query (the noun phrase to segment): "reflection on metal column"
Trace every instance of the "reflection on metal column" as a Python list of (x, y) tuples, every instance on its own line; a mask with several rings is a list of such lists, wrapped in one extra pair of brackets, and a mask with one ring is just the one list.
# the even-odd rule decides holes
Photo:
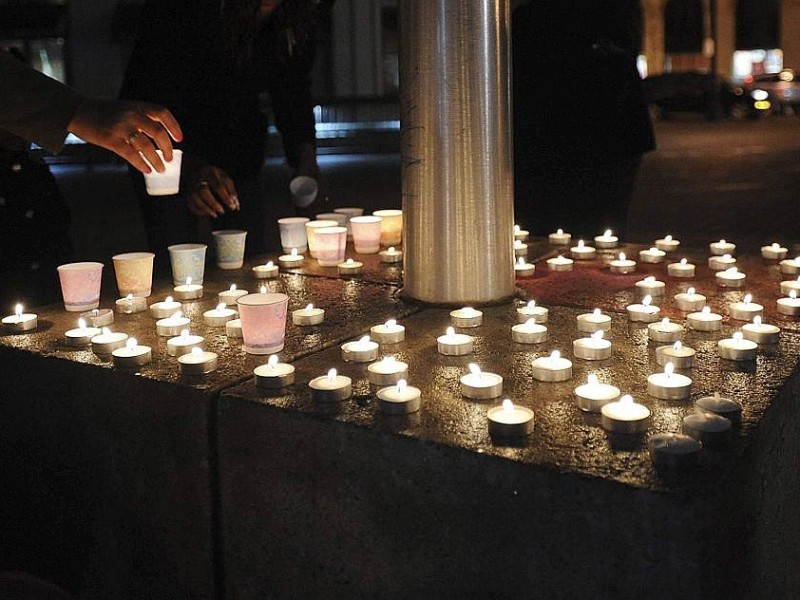
[(402, 188), (404, 216), (404, 294), (420, 301), (439, 304), (493, 303), (508, 299), (514, 295), (512, 139), (511, 135), (510, 22), (509, 0), (400, 0), (400, 53)]

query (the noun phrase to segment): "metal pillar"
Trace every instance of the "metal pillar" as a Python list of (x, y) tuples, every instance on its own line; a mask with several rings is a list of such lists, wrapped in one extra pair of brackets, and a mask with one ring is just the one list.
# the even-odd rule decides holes
[(511, 298), (515, 290), (513, 242), (513, 165), (511, 123), (510, 31), (509, 0), (400, 0), (400, 56), (402, 187), (404, 218), (404, 295), (424, 302), (451, 305), (494, 303)]

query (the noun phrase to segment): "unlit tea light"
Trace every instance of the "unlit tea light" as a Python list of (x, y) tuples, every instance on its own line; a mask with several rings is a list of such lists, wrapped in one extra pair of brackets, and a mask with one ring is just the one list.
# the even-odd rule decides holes
[(327, 375), (321, 376), (311, 380), (309, 383), (312, 399), (319, 402), (340, 402), (349, 398), (352, 394), (352, 381), (349, 377), (337, 374), (336, 369), (330, 369)]
[(624, 395), (616, 402), (610, 402), (601, 407), (601, 425), (609, 433), (638, 434), (646, 431), (650, 418), (650, 410), (645, 406), (635, 402), (632, 396)]
[(734, 361), (750, 361), (755, 360), (758, 346), (755, 342), (745, 339), (741, 330), (733, 333), (731, 338), (719, 340), (717, 344), (719, 354), (721, 358)]
[(126, 297), (116, 300), (115, 307), (117, 312), (123, 314), (133, 314), (147, 310), (147, 301), (145, 297), (135, 296), (129, 293)]
[(193, 283), (192, 277), (187, 277), (186, 282), (183, 284), (175, 286), (173, 290), (174, 297), (178, 300), (193, 300), (202, 298), (204, 289), (202, 284)]
[(780, 262), (780, 273), (788, 275), (796, 275), (800, 273), (800, 256), (792, 259), (785, 259)]
[(405, 327), (399, 324), (393, 318), (384, 323), (371, 327), (370, 332), (371, 338), (381, 344), (393, 344), (401, 342), (405, 339)]
[(656, 468), (680, 470), (690, 468), (696, 465), (698, 457), (703, 445), (697, 440), (685, 434), (671, 433), (662, 433), (651, 436), (648, 440), (647, 444), (650, 457)]
[(318, 308), (312, 304), (308, 304), (305, 308), (294, 310), (292, 313), (292, 323), (298, 326), (311, 326), (321, 324), (324, 320), (325, 313), (324, 309)]
[(523, 437), (531, 434), (534, 429), (534, 412), (529, 408), (516, 405), (509, 399), (505, 399), (500, 406), (490, 408), (487, 412), (489, 434), (493, 437), (503, 438), (506, 437)]
[(466, 334), (456, 333), (453, 327), (448, 327), (445, 334), (437, 338), (437, 351), (441, 354), (451, 356), (460, 356), (472, 353), (473, 350), (474, 338)]
[(796, 293), (800, 293), (800, 275), (796, 280), (788, 280), (780, 282), (780, 288), (781, 292), (784, 296), (788, 296), (793, 290)]
[(341, 355), (343, 360), (351, 362), (361, 363), (372, 362), (378, 358), (379, 344), (371, 340), (369, 336), (364, 336), (356, 341), (347, 342), (341, 346)]
[(35, 330), (38, 326), (38, 316), (33, 313), (25, 313), (24, 308), (22, 304), (16, 304), (14, 314), (7, 316), (2, 319), (3, 330), (12, 333), (20, 333)]
[(599, 330), (592, 333), (590, 337), (573, 340), (573, 353), (576, 358), (580, 358), (586, 360), (603, 360), (611, 357), (612, 351), (612, 345), (611, 341), (604, 339), (604, 330)]
[(460, 379), (460, 387), (462, 396), (472, 399), (481, 400), (489, 399), (498, 397), (502, 395), (503, 385), (503, 379), (500, 375), (488, 372), (483, 372), (477, 364), (471, 363), (468, 366), (470, 372), (464, 375)]
[(230, 339), (239, 339), (243, 338), (242, 323), (240, 318), (235, 318), (226, 322), (225, 326), (226, 332), (226, 337)]
[(581, 332), (592, 333), (599, 330), (606, 331), (610, 330), (612, 321), (610, 316), (603, 313), (600, 308), (596, 308), (590, 313), (579, 314), (576, 318), (578, 331)]
[(605, 383), (601, 383), (595, 373), (589, 373), (586, 383), (575, 388), (576, 405), (583, 411), (594, 413), (599, 413), (602, 407), (607, 404), (617, 400), (620, 396), (620, 390), (615, 386)]
[(402, 379), (407, 379), (408, 375), (408, 364), (399, 360), (392, 356), (385, 356), (382, 360), (371, 363), (367, 368), (369, 382), (374, 385), (379, 386), (388, 386), (397, 384)]
[(254, 370), (255, 387), (262, 389), (278, 389), (292, 385), (295, 381), (295, 369), (293, 365), (286, 363), (280, 363), (278, 355), (271, 355), (266, 364), (258, 366)]
[(683, 418), (683, 433), (701, 442), (704, 447), (709, 448), (717, 448), (725, 446), (729, 443), (731, 436), (732, 422), (726, 418), (716, 414), (698, 411)]
[(90, 326), (97, 327), (103, 327), (108, 326), (114, 323), (114, 314), (112, 310), (108, 308), (96, 308), (83, 313), (79, 316), (85, 319)]
[(545, 382), (557, 382), (569, 380), (572, 376), (572, 361), (562, 357), (559, 351), (554, 351), (548, 356), (540, 357), (532, 361), (532, 374), (534, 379)]
[(687, 376), (674, 372), (674, 363), (667, 362), (662, 373), (655, 373), (648, 376), (647, 381), (647, 388), (648, 394), (659, 399), (670, 400), (681, 400), (689, 398), (691, 391), (692, 380)]
[(454, 310), (449, 313), (450, 315), (451, 324), (455, 327), (464, 328), (474, 328), (482, 325), (483, 319), (483, 312), (471, 307), (466, 307)]
[(537, 344), (546, 341), (548, 329), (545, 325), (536, 323), (532, 317), (526, 321), (512, 326), (512, 341), (524, 344)]
[(151, 347), (143, 345), (139, 345), (135, 338), (130, 338), (126, 340), (125, 345), (112, 351), (112, 361), (115, 367), (127, 369), (135, 369), (152, 362), (152, 351)]
[(711, 396), (707, 396), (699, 398), (695, 401), (695, 406), (700, 410), (707, 413), (712, 413), (727, 418), (732, 424), (737, 425), (741, 424), (743, 408), (742, 404), (732, 399), (721, 396), (717, 391)]
[(218, 365), (218, 356), (215, 352), (206, 351), (199, 347), (193, 347), (191, 351), (178, 357), (180, 373), (185, 376), (200, 376), (215, 371)]
[(88, 327), (85, 319), (79, 319), (77, 328), (70, 329), (65, 332), (65, 345), (72, 347), (84, 347), (89, 346), (93, 337), (101, 333), (102, 333), (101, 329), (93, 327)]
[(530, 300), (524, 305), (516, 309), (517, 319), (518, 323), (524, 323), (531, 319), (532, 319), (537, 323), (545, 323), (549, 317), (549, 311), (546, 307), (538, 306), (535, 300)]

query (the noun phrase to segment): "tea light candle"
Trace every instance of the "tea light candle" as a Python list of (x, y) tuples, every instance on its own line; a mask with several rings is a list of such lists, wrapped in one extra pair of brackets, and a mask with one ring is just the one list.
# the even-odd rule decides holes
[(33, 330), (38, 327), (38, 316), (33, 313), (25, 313), (24, 308), (22, 304), (16, 304), (14, 314), (2, 318), (2, 324), (4, 331), (12, 333), (19, 333)]
[(548, 238), (551, 245), (569, 245), (571, 241), (571, 233), (565, 233), (562, 229), (558, 228), (556, 232), (549, 234)]
[(489, 399), (498, 397), (502, 395), (503, 385), (503, 377), (497, 374), (486, 372), (482, 372), (477, 364), (472, 363), (468, 365), (470, 373), (463, 375), (460, 379), (460, 387), (462, 396), (472, 399), (481, 400)]
[(514, 265), (515, 275), (517, 277), (532, 277), (535, 272), (535, 264), (526, 261), (526, 259), (522, 257), (518, 257)]
[(664, 260), (666, 256), (666, 252), (655, 247), (644, 250), (639, 251), (640, 262), (647, 263), (653, 264), (660, 263)]
[(226, 337), (230, 339), (239, 339), (243, 338), (241, 318), (236, 318), (230, 320), (226, 322), (225, 326), (226, 332)]
[(156, 321), (156, 331), (159, 336), (177, 336), (190, 325), (190, 318), (185, 317), (181, 311), (178, 311), (170, 316)]
[(456, 334), (453, 327), (448, 327), (445, 335), (437, 337), (437, 349), (440, 354), (451, 356), (459, 356), (469, 354), (473, 352), (474, 337), (464, 334)]
[(456, 327), (465, 328), (473, 328), (482, 325), (483, 312), (468, 306), (463, 308), (454, 310), (449, 313), (450, 315), (452, 325)]
[(218, 363), (218, 356), (215, 352), (205, 351), (199, 347), (193, 347), (189, 353), (178, 356), (179, 369), (181, 374), (185, 376), (200, 376), (212, 372), (217, 369)]
[(719, 340), (717, 344), (719, 356), (724, 359), (736, 361), (750, 361), (755, 360), (758, 346), (755, 342), (745, 339), (741, 330), (733, 333), (731, 338)]
[(203, 336), (191, 334), (188, 329), (183, 329), (180, 334), (167, 340), (167, 351), (168, 355), (177, 357), (191, 352), (193, 348), (202, 346), (204, 340)]
[(637, 322), (651, 323), (657, 321), (660, 311), (659, 307), (652, 305), (652, 297), (648, 295), (642, 299), (641, 303), (636, 303), (625, 306), (630, 321)]
[(650, 410), (642, 404), (636, 403), (631, 395), (624, 395), (616, 402), (610, 402), (601, 407), (601, 425), (609, 433), (636, 434), (646, 431), (650, 416)]
[(403, 252), (393, 247), (390, 247), (385, 250), (379, 251), (380, 263), (395, 264), (403, 262)]
[(202, 298), (204, 289), (202, 284), (193, 283), (193, 282), (191, 277), (187, 277), (185, 284), (180, 285), (173, 287), (173, 294), (177, 300), (193, 300)]
[(561, 255), (547, 260), (548, 270), (556, 272), (561, 272), (572, 271), (573, 267), (574, 261)]
[(514, 240), (513, 246), (515, 258), (527, 258), (528, 250), (528, 246), (523, 242), (519, 240)]
[(728, 242), (724, 239), (722, 239), (717, 242), (713, 242), (709, 244), (709, 248), (712, 255), (721, 255), (728, 254), (733, 255), (736, 249), (736, 245), (732, 243)]
[(603, 406), (618, 399), (620, 395), (620, 390), (615, 386), (608, 384), (599, 382), (597, 375), (593, 373), (589, 373), (586, 384), (583, 384), (575, 388), (576, 405), (583, 411), (594, 413), (599, 413)]
[(65, 331), (65, 345), (72, 347), (82, 347), (89, 346), (93, 337), (101, 333), (101, 329), (87, 326), (85, 319), (79, 319), (77, 328), (72, 329)]
[(404, 415), (413, 413), (419, 411), (421, 403), (421, 392), (418, 388), (408, 385), (405, 379), (400, 379), (395, 386), (383, 388), (376, 393), (379, 403), (379, 407), (382, 413), (389, 415)]
[(606, 331), (610, 330), (612, 321), (611, 317), (609, 315), (603, 314), (600, 308), (595, 308), (592, 313), (579, 314), (576, 318), (578, 332), (583, 332), (592, 333), (599, 330)]
[(280, 363), (277, 355), (271, 355), (266, 364), (258, 366), (254, 370), (255, 386), (260, 389), (278, 389), (295, 384), (295, 369), (293, 365), (286, 363)]
[(791, 316), (796, 316), (800, 315), (800, 300), (796, 291), (795, 290), (791, 290), (788, 297), (777, 299), (777, 309), (780, 314)]
[(254, 276), (258, 279), (271, 279), (279, 277), (279, 268), (273, 261), (269, 261), (263, 265), (254, 266), (252, 269)]
[(769, 345), (778, 343), (780, 336), (780, 329), (776, 326), (769, 324), (762, 323), (762, 316), (755, 316), (751, 322), (742, 326), (742, 333), (744, 338), (760, 345)]
[(512, 326), (512, 341), (525, 344), (535, 344), (544, 342), (547, 338), (547, 327), (541, 324), (537, 324), (532, 317), (523, 323)]
[(737, 259), (728, 254), (718, 256), (710, 256), (708, 259), (708, 266), (711, 270), (720, 271), (733, 267), (737, 263)]
[(182, 309), (181, 303), (174, 300), (172, 296), (167, 296), (164, 301), (154, 303), (150, 307), (150, 312), (151, 316), (157, 319), (162, 319), (171, 316)]
[(371, 363), (367, 368), (368, 374), (368, 379), (371, 384), (378, 386), (389, 386), (397, 384), (399, 380), (408, 378), (408, 364), (402, 361), (396, 359), (392, 356), (385, 356), (382, 360)]
[(649, 276), (635, 283), (635, 286), (643, 295), (658, 296), (664, 295), (666, 286), (664, 282), (656, 279), (655, 276)]
[(791, 291), (800, 292), (800, 276), (795, 280), (788, 280), (780, 282), (780, 288), (781, 292), (784, 296), (788, 296)]
[(348, 258), (337, 266), (338, 272), (341, 275), (357, 275), (363, 273), (363, 262), (357, 261), (351, 258)]
[(674, 299), (678, 308), (683, 311), (700, 311), (705, 306), (706, 298), (704, 295), (697, 293), (694, 287), (690, 287), (686, 292), (675, 294)]
[(323, 322), (325, 313), (324, 309), (314, 307), (313, 304), (308, 304), (305, 308), (294, 310), (292, 313), (292, 323), (298, 326), (310, 326), (317, 325)]
[(534, 431), (534, 413), (530, 408), (514, 405), (510, 399), (505, 399), (500, 406), (492, 407), (487, 412), (489, 436), (502, 438), (507, 437), (523, 437), (528, 435)]
[(735, 267), (734, 267), (715, 273), (715, 279), (718, 286), (728, 288), (740, 288), (744, 287), (746, 280), (746, 275)]
[(788, 248), (782, 246), (778, 243), (772, 243), (771, 245), (761, 246), (761, 254), (764, 259), (771, 260), (782, 260), (787, 256), (788, 252)]
[(519, 240), (523, 242), (527, 242), (529, 238), (529, 231), (523, 229), (518, 225), (514, 225), (514, 240)]
[(122, 332), (113, 332), (104, 326), (99, 334), (92, 337), (90, 341), (93, 353), (100, 355), (109, 355), (115, 350), (124, 346), (129, 336)]
[(612, 273), (619, 274), (627, 274), (636, 271), (636, 262), (627, 258), (625, 253), (620, 252), (617, 259), (610, 261), (609, 268)]
[(405, 339), (405, 327), (399, 324), (394, 319), (390, 319), (383, 324), (376, 325), (370, 328), (370, 337), (381, 344), (393, 344), (401, 342)]
[(732, 425), (731, 421), (724, 417), (712, 413), (702, 412), (696, 412), (683, 418), (683, 433), (701, 442), (704, 447), (709, 448), (721, 448), (730, 442)]
[(667, 264), (667, 271), (669, 276), (681, 278), (691, 278), (695, 276), (695, 265), (691, 263), (690, 264), (686, 258), (682, 258), (679, 262)]
[(596, 247), (602, 249), (606, 249), (615, 248), (618, 244), (619, 240), (617, 236), (613, 235), (612, 230), (608, 229), (601, 235), (599, 235), (594, 238), (594, 242)]
[(611, 357), (612, 351), (612, 345), (610, 341), (603, 338), (604, 330), (599, 330), (592, 333), (590, 337), (577, 339), (573, 341), (573, 353), (575, 357), (587, 360), (603, 360)]
[(664, 318), (660, 321), (648, 324), (648, 336), (650, 340), (657, 342), (676, 342), (682, 337), (684, 330), (683, 325), (675, 322), (671, 322), (668, 318)]
[(296, 248), (292, 248), (291, 253), (279, 256), (278, 261), (279, 265), (284, 268), (296, 268), (303, 264), (304, 256), (299, 254)]
[(379, 347), (377, 343), (371, 340), (369, 336), (364, 336), (356, 341), (347, 342), (341, 346), (341, 355), (343, 360), (359, 363), (371, 362), (377, 359)]
[(656, 363), (664, 367), (667, 363), (672, 363), (676, 369), (688, 369), (693, 367), (696, 352), (693, 348), (683, 345), (681, 341), (675, 341), (674, 344), (667, 346), (661, 346), (656, 349)]
[(710, 306), (704, 306), (699, 312), (689, 313), (687, 316), (687, 326), (691, 329), (697, 331), (703, 331), (707, 332), (720, 330), (722, 325), (722, 316), (712, 312)]
[(112, 361), (115, 367), (129, 369), (136, 369), (152, 361), (152, 350), (150, 346), (138, 345), (136, 338), (130, 338), (126, 340), (125, 346), (112, 350)]
[(81, 314), (80, 317), (85, 319), (90, 326), (97, 327), (103, 327), (108, 326), (114, 323), (114, 314), (112, 310), (108, 308), (96, 308)]
[(721, 396), (717, 391), (711, 396), (706, 396), (699, 398), (695, 401), (695, 406), (701, 411), (718, 415), (727, 418), (734, 425), (740, 425), (741, 423), (743, 408), (742, 404), (732, 399)]
[(339, 402), (350, 398), (352, 391), (352, 382), (349, 377), (338, 375), (336, 369), (330, 369), (327, 375), (318, 377), (308, 382), (311, 389), (311, 396), (313, 400), (321, 402)]
[(648, 376), (647, 381), (647, 390), (648, 394), (659, 399), (670, 400), (682, 400), (690, 397), (692, 380), (687, 376), (674, 372), (674, 363), (668, 362), (664, 367), (663, 373), (655, 373)]
[(585, 245), (583, 240), (579, 240), (576, 246), (570, 247), (570, 252), (572, 257), (577, 260), (587, 260), (594, 259), (596, 254), (596, 250), (594, 247)]
[(763, 306), (759, 304), (752, 302), (752, 295), (748, 293), (744, 297), (742, 301), (731, 304), (729, 308), (729, 316), (733, 319), (748, 321), (754, 317), (763, 315)]
[(556, 350), (552, 352), (549, 356), (539, 357), (532, 362), (532, 376), (537, 380), (547, 382), (557, 382), (569, 380), (572, 376), (572, 362), (565, 358), (561, 357), (560, 352)]
[(549, 317), (549, 311), (547, 308), (537, 305), (535, 300), (530, 300), (523, 306), (517, 308), (516, 311), (518, 324), (526, 322), (530, 319), (533, 319), (535, 323), (545, 323)]
[(662, 433), (651, 436), (648, 440), (647, 445), (651, 460), (656, 468), (671, 469), (687, 469), (696, 465), (699, 454), (702, 449), (702, 444), (697, 440), (685, 434), (669, 433)]
[(666, 252), (670, 252), (674, 251), (678, 248), (680, 244), (679, 240), (675, 239), (670, 235), (665, 235), (664, 238), (658, 239), (655, 241), (656, 249)]
[(126, 297), (116, 300), (115, 307), (117, 312), (123, 314), (133, 314), (147, 310), (147, 301), (145, 297), (134, 296), (133, 294), (128, 294)]
[(793, 259), (785, 259), (780, 262), (780, 273), (788, 275), (795, 275), (800, 274), (800, 256)]
[(228, 321), (236, 318), (237, 314), (236, 310), (229, 308), (228, 309), (226, 304), (221, 302), (213, 309), (204, 312), (203, 315), (204, 323), (211, 327), (224, 327)]
[(236, 284), (232, 284), (228, 290), (225, 290), (218, 293), (218, 303), (224, 303), (226, 306), (231, 305), (235, 305), (237, 299), (249, 293), (247, 290), (237, 289)]

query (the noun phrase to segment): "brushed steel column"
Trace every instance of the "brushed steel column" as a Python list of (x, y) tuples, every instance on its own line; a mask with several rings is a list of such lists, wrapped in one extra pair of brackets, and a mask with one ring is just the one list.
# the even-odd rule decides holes
[(511, 126), (510, 0), (400, 0), (400, 55), (402, 190), (404, 217), (404, 294), (423, 302), (452, 305), (494, 303), (511, 298), (515, 289), (513, 243), (513, 164)]

